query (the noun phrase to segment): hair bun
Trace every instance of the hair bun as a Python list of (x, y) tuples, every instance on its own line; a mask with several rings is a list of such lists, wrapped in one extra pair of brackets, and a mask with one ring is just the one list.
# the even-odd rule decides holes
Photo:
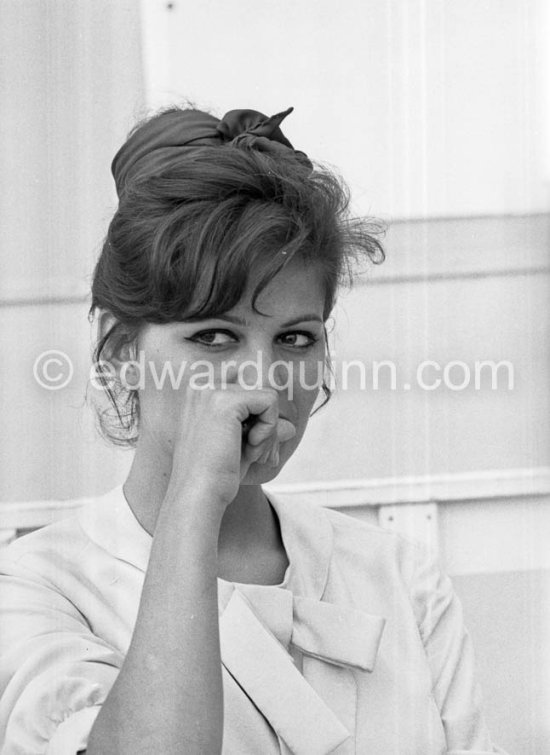
[(294, 110), (291, 106), (286, 110), (269, 117), (258, 111), (246, 109), (228, 111), (221, 120), (210, 114), (199, 110), (174, 108), (160, 113), (136, 128), (115, 156), (111, 168), (119, 198), (131, 180), (155, 174), (170, 166), (181, 156), (182, 152), (197, 146), (209, 146), (218, 147), (228, 143), (238, 146), (263, 152), (279, 153), (291, 149), (300, 160), (313, 168), (305, 153), (295, 150), (280, 128), (281, 121)]

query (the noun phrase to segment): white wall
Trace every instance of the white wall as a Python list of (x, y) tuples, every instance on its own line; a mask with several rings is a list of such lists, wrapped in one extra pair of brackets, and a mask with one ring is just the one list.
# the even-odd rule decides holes
[[(112, 156), (143, 107), (138, 6), (129, 0), (81, 2), (70, 0), (2, 0), (0, 7), (0, 105), (2, 124), (0, 147), (0, 245), (2, 256), (2, 275), (0, 279), (0, 396), (3, 432), (0, 441), (0, 501), (72, 496), (102, 490), (123, 473), (128, 459), (106, 447), (94, 434), (92, 412), (83, 404), (90, 359), (90, 330), (86, 317), (92, 268), (116, 201), (109, 167)], [(65, 352), (74, 363), (75, 375), (66, 389), (54, 392), (41, 389), (33, 378), (33, 362), (40, 353), (51, 348)]]
[[(335, 311), (333, 340), (340, 385), (330, 403), (311, 419), (305, 439), (278, 479), (286, 483), (304, 480), (437, 474), (488, 469), (504, 469), (546, 466), (550, 460), (550, 280), (548, 273), (548, 250), (550, 246), (550, 221), (546, 215), (527, 218), (508, 218), (400, 223), (390, 228), (387, 239), (388, 259), (345, 295)], [(425, 360), (433, 360), (443, 367), (454, 360), (461, 361), (471, 372), (471, 383), (463, 390), (454, 390), (444, 385), (433, 391), (422, 390), (415, 380), (416, 367)], [(498, 374), (497, 390), (491, 389), (487, 374), (476, 391), (473, 380), (476, 361), (510, 362), (515, 382), (510, 390), (504, 370)], [(397, 383), (394, 391), (387, 377), (376, 390), (372, 381), (373, 363), (390, 360), (396, 365)], [(365, 388), (355, 378), (344, 391), (342, 363), (358, 359), (367, 366)], [(459, 366), (450, 373), (452, 385), (459, 385), (465, 373)], [(442, 374), (429, 368), (425, 377), (431, 381)]]
[(221, 115), (229, 109), (250, 107), (271, 114), (293, 105), (296, 111), (285, 121), (285, 131), (296, 147), (341, 169), (353, 187), (358, 210), (395, 218), (457, 216), (548, 211), (548, 186), (544, 179), (544, 159), (550, 128), (544, 121), (549, 92), (544, 60), (548, 31), (545, 0), (397, 0), (371, 1), (357, 0), (296, 2), (292, 0), (187, 1), (142, 0), (148, 101), (155, 106), (187, 97)]

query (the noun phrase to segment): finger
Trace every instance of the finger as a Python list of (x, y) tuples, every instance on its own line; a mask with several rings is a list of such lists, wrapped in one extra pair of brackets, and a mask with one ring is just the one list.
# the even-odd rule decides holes
[(260, 459), (264, 456), (265, 451), (264, 447), (252, 446), (245, 444), (241, 455), (240, 476), (241, 481), (243, 480), (252, 464), (256, 463), (260, 463)]
[(258, 448), (264, 448), (266, 449), (257, 460), (257, 463), (266, 465), (272, 467), (278, 466), (280, 457), (280, 443), (276, 436), (274, 436), (262, 443), (262, 445)]
[(278, 408), (275, 401), (257, 415), (254, 424), (248, 432), (247, 441), (251, 446), (257, 446), (271, 437), (277, 435), (278, 415)]
[(241, 474), (246, 473), (245, 466), (247, 470), (253, 463), (271, 466), (277, 466), (279, 462), (279, 442), (275, 435), (255, 447), (244, 443), (241, 458)]
[(280, 459), (279, 444), (277, 443), (272, 449), (266, 462), (267, 465), (273, 468), (278, 467)]
[(286, 442), (295, 436), (297, 431), (295, 426), (289, 421), (285, 419), (280, 418), (277, 423), (277, 438), (280, 443)]
[(283, 443), (289, 440), (295, 436), (297, 431), (293, 423), (285, 419), (278, 418), (275, 427), (271, 424), (271, 416), (268, 422), (261, 424), (252, 426), (248, 433), (247, 440), (252, 445), (258, 445), (267, 440), (275, 439), (279, 443)]
[(257, 462), (258, 463), (263, 465), (268, 463), (271, 457), (272, 453), (272, 448), (270, 447), (264, 451), (260, 457)]

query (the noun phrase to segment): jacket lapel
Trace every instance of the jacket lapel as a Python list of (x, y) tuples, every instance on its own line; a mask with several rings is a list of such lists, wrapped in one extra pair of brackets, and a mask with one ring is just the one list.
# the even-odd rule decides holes
[(269, 722), (277, 735), (294, 755), (327, 755), (352, 735), (296, 668), (291, 657), (286, 650), (256, 616), (248, 601), (240, 591), (235, 589), (220, 619), (220, 640), (222, 663)]

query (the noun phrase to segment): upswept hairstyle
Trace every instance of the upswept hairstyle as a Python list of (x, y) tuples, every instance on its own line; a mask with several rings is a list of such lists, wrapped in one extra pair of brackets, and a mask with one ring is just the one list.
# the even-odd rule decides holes
[[(255, 284), (252, 307), (261, 291), (290, 260), (296, 258), (320, 271), (325, 291), (324, 320), (331, 315), (339, 287), (351, 284), (361, 262), (383, 262), (384, 252), (378, 237), (384, 229), (381, 222), (368, 218), (353, 218), (349, 216), (350, 192), (342, 177), (315, 162), (312, 172), (288, 149), (273, 154), (231, 144), (220, 147), (199, 146), (187, 151), (163, 172), (132, 181), (121, 194), (117, 211), (111, 221), (93, 277), (90, 320), (98, 309), (110, 312), (116, 319), (115, 325), (97, 341), (93, 357), (96, 367), (117, 353), (123, 346), (132, 347), (142, 325), (211, 317), (229, 310), (240, 301), (252, 272)], [(129, 390), (100, 371), (96, 373), (105, 388), (109, 406), (98, 409), (99, 428), (105, 438), (119, 445), (135, 446), (139, 430), (139, 398), (136, 390)], [(330, 388), (324, 383), (325, 402), (330, 398)], [(155, 120), (176, 108), (153, 115)]]

